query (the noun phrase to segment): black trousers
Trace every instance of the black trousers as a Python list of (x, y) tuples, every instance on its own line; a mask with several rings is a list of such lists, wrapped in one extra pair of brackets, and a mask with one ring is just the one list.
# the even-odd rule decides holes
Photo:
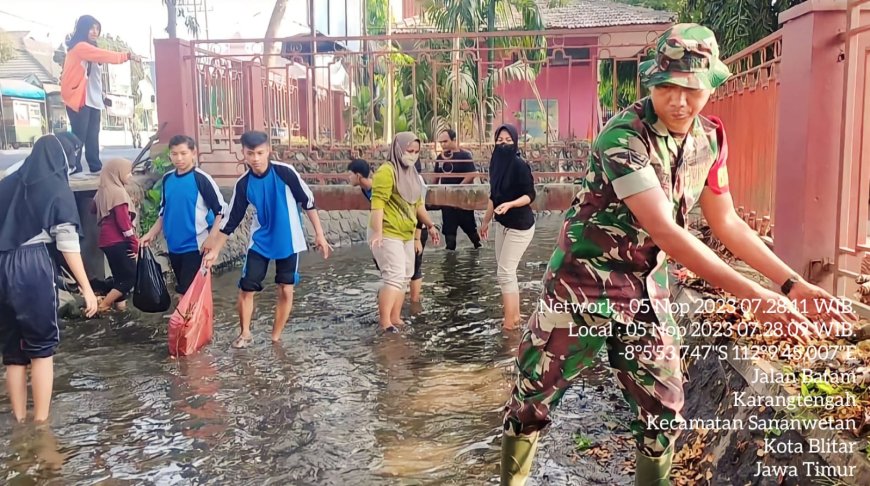
[(458, 227), (463, 230), (475, 247), (479, 247), (481, 245), (475, 218), (474, 211), (450, 207), (442, 207), (442, 217), (443, 221), (442, 230), (447, 250), (456, 250), (456, 237)]
[[(88, 106), (83, 106), (77, 113), (68, 107), (66, 108), (72, 131), (83, 143), (87, 162), (91, 172), (99, 172), (102, 168), (102, 164), (100, 159), (99, 136), (101, 125), (101, 111)], [(75, 166), (75, 172), (82, 172), (81, 157), (81, 151), (76, 155)]]
[(198, 251), (183, 253), (178, 254), (174, 253), (169, 253), (168, 255), (173, 272), (175, 276), (176, 284), (175, 290), (179, 295), (183, 295), (187, 292), (202, 264), (203, 255)]
[(122, 299), (125, 299), (133, 288), (135, 284), (137, 270), (136, 261), (129, 256), (130, 248), (129, 243), (121, 243), (101, 249), (106, 256), (112, 274), (113, 284), (113, 288), (122, 294)]
[[(422, 270), (423, 252), (422, 250), (418, 255), (415, 248), (414, 274), (412, 276), (411, 280), (418, 280), (423, 278)], [(421, 244), (424, 250), (429, 237), (427, 228), (421, 228)]]

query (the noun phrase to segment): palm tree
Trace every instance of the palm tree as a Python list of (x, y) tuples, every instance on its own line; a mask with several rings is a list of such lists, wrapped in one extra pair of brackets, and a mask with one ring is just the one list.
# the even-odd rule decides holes
[[(537, 0), (427, 0), (424, 4), (424, 19), (440, 32), (463, 33), (496, 32), (499, 25), (515, 30), (537, 31), (545, 29)], [(475, 95), (483, 92), (485, 124), (481, 129), (487, 133), (492, 131), (492, 120), (497, 106), (493, 92), (498, 83), (519, 80), (528, 81), (536, 94), (535, 77), (540, 68), (539, 62), (530, 65), (525, 61), (540, 61), (546, 57), (546, 39), (541, 36), (487, 38), (487, 76), (482, 80), (483, 90), (479, 89), (476, 75), (471, 75)], [(498, 69), (495, 65), (495, 49), (519, 47), (524, 49), (526, 60)], [(451, 62), (454, 82), (461, 78), (460, 69), (466, 63), (469, 73), (478, 73), (477, 64), (469, 58), (467, 63), (458, 62), (462, 52), (461, 39), (458, 35), (454, 40)], [(453, 103), (451, 117), (455, 120), (459, 119), (460, 103)], [(461, 99), (460, 83), (456, 83), (452, 95), (453, 100)], [(550, 0), (546, 3), (550, 6), (564, 5), (568, 0)]]
[[(392, 133), (406, 129), (417, 120), (408, 105), (413, 105), (413, 100), (409, 101), (393, 78), (393, 69), (414, 61), (409, 57), (401, 54), (394, 42), (365, 40), (360, 58), (360, 63), (356, 68), (348, 120), (352, 120), (352, 137), (355, 142), (362, 143), (368, 139), (373, 141), (388, 137)], [(388, 0), (366, 0), (364, 11), (364, 33), (368, 35), (384, 35), (389, 33), (391, 19)], [(373, 53), (382, 54), (373, 56)]]
[[(351, 116), (355, 141), (367, 138), (379, 139), (391, 132), (385, 121), (391, 121), (394, 128), (406, 127), (415, 131), (426, 140), (448, 126), (463, 127), (464, 131), (490, 132), (493, 115), (502, 105), (502, 100), (493, 94), (494, 87), (514, 81), (529, 82), (534, 93), (540, 98), (534, 81), (540, 66), (528, 61), (543, 60), (546, 55), (546, 42), (542, 36), (491, 38), (487, 41), (489, 67), (483, 76), (475, 52), (479, 52), (477, 40), (470, 36), (457, 35), (453, 40), (421, 39), (410, 48), (411, 56), (400, 53), (401, 47), (394, 42), (367, 41), (355, 79), (358, 84), (351, 102)], [(495, 25), (506, 26), (513, 30), (540, 30), (543, 26), (535, 0), (428, 0), (424, 5), (424, 18), (439, 31), (461, 34), (496, 30)], [(366, 33), (373, 35), (387, 34), (390, 21), (387, 0), (367, 0), (365, 5)], [(500, 68), (495, 67), (495, 50), (517, 47), (523, 51), (525, 59)], [(372, 66), (372, 52), (383, 54), (376, 57)]]

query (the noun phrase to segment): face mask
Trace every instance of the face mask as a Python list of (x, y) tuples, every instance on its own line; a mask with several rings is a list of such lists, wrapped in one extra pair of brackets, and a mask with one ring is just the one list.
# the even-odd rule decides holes
[(496, 154), (500, 156), (509, 156), (515, 154), (515, 150), (512, 144), (498, 144), (495, 148)]
[(404, 153), (402, 157), (402, 161), (403, 165), (407, 166), (411, 166), (415, 164), (419, 158), (419, 154), (417, 153)]

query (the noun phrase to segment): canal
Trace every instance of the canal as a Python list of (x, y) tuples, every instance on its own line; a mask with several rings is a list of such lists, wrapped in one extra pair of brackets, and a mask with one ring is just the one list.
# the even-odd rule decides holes
[[(378, 336), (375, 299), (378, 277), (366, 245), (338, 249), (327, 262), (311, 252), (302, 259), (294, 309), (280, 346), (268, 342), (275, 296), (272, 284), (258, 298), (253, 328), (255, 343), (246, 350), (233, 350), (229, 345), (238, 332), (235, 307), (237, 267), (215, 277), (215, 341), (196, 356), (173, 360), (167, 354), (167, 316), (142, 314), (135, 310), (103, 319), (62, 323), (62, 343), (56, 361), (55, 396), (49, 430), (13, 424), (7, 398), (3, 398), (0, 425), (0, 476), (6, 484), (231, 484), (330, 485), (497, 484), (502, 408), (510, 390), (513, 354), (520, 336), (500, 330), (500, 294), (496, 283), (493, 241), (477, 252), (460, 236), (465, 245), (453, 254), (441, 248), (427, 248), (424, 259), (424, 301), (405, 311), (407, 326), (403, 334)], [(609, 373), (598, 367), (568, 393), (554, 418), (557, 430), (544, 440), (536, 462), (536, 484), (591, 484), (632, 484), (631, 478), (618, 473), (634, 453), (625, 449), (603, 465), (574, 453), (574, 433), (605, 443), (616, 430), (625, 439), (627, 410)], [(525, 316), (536, 305), (541, 278), (561, 221), (560, 216), (541, 216), (534, 241), (518, 270)]]

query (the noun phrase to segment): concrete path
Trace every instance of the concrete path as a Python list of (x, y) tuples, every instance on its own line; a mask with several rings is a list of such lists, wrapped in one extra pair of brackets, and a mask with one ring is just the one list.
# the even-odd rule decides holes
[[(18, 162), (26, 158), (30, 152), (29, 148), (14, 150), (0, 150), (0, 171), (4, 171), (9, 167)], [(121, 157), (133, 160), (139, 153), (141, 149), (129, 147), (104, 147), (101, 153), (101, 160), (106, 160), (113, 157)], [(89, 171), (83, 155), (82, 164), (85, 172)]]

